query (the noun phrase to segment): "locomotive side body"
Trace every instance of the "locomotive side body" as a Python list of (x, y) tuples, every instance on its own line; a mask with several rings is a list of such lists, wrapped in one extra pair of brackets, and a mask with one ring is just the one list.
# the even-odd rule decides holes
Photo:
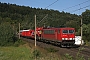
[(42, 32), (42, 36), (40, 36), (44, 39), (53, 40), (51, 41), (56, 40), (57, 40), (57, 29), (51, 28), (52, 29), (47, 28), (49, 29), (43, 29)]
[(62, 45), (73, 45), (75, 42), (75, 29), (73, 28), (47, 28), (42, 30), (41, 38), (44, 39), (51, 41), (54, 41), (56, 43), (57, 42), (61, 44)]

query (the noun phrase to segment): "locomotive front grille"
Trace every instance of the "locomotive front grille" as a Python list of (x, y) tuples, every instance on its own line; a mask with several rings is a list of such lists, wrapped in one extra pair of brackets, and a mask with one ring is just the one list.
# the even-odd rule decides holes
[(75, 40), (63, 40), (62, 43), (65, 44), (74, 44), (75, 42)]

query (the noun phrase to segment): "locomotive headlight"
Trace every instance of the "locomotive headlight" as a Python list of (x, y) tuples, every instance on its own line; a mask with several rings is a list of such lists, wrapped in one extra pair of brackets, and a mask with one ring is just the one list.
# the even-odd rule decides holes
[(68, 38), (65, 38), (65, 40), (68, 40)]
[(62, 40), (65, 40), (63, 37)]
[(70, 40), (73, 40), (73, 38), (70, 38)]

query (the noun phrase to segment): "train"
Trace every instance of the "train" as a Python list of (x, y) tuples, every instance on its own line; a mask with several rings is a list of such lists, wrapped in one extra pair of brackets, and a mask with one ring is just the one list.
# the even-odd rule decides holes
[[(49, 28), (37, 27), (36, 30), (36, 39), (40, 41), (43, 41), (44, 43), (44, 41), (56, 44), (60, 45), (60, 47), (65, 47), (63, 46), (67, 47), (69, 46), (69, 47), (74, 45), (75, 43), (75, 28), (65, 27), (67, 28), (55, 28), (53, 27)], [(20, 32), (20, 36), (25, 37), (34, 38), (35, 36), (35, 30), (29, 29), (31, 30), (21, 30)]]
[(35, 34), (34, 33), (35, 31), (31, 29), (27, 29), (29, 30), (20, 30), (20, 36), (22, 37), (33, 38), (34, 38)]
[(39, 35), (40, 40), (42, 40), (53, 43), (60, 45), (60, 47), (69, 46), (73, 46), (75, 42), (75, 29), (73, 28), (44, 28), (40, 31), (42, 32), (41, 35), (40, 37)]

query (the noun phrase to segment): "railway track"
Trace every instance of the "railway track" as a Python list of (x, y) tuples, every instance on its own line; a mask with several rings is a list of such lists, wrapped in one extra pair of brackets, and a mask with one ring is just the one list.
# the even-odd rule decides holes
[[(81, 58), (81, 57), (86, 60), (90, 59), (90, 48), (84, 47), (81, 47), (77, 48), (73, 48), (69, 49), (78, 57)], [(75, 52), (76, 52), (76, 53), (75, 54)]]
[[(57, 45), (49, 44), (50, 43), (41, 42), (37, 41), (37, 46), (39, 46), (39, 47), (44, 49), (51, 48), (52, 46), (52, 48), (57, 50), (56, 54), (65, 56), (66, 54), (70, 54), (68, 55), (72, 56), (72, 58), (76, 60), (77, 56), (79, 58), (84, 58), (82, 59), (89, 60), (90, 58), (90, 47), (85, 47), (85, 46), (77, 48), (61, 48)], [(23, 40), (29, 42), (30, 45), (30, 43), (34, 44), (34, 40), (30, 39), (22, 38)]]

